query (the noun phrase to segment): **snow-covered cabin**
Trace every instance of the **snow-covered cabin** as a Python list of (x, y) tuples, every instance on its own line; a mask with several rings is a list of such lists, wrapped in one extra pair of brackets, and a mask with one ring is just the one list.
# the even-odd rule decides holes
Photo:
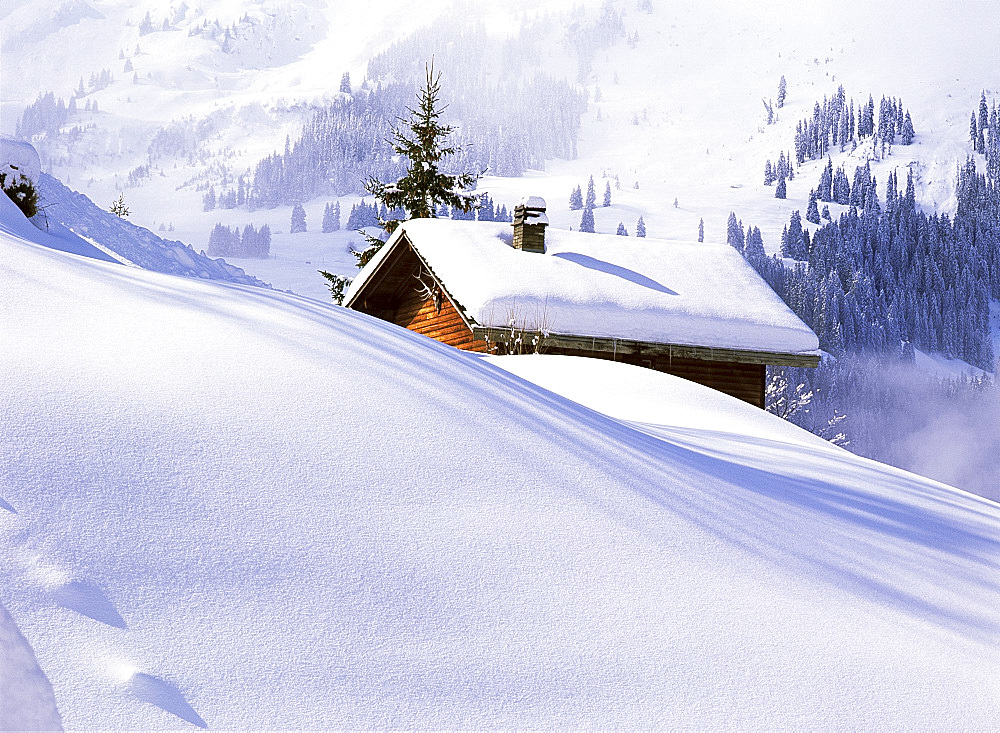
[(544, 201), (531, 196), (516, 206), (514, 224), (424, 218), (404, 222), (351, 284), (343, 305), (406, 327), (461, 349), (483, 352), (514, 353), (535, 352), (586, 356), (632, 363), (683, 377), (763, 407), (767, 365), (815, 366), (820, 362), (817, 336), (792, 312), (733, 248), (723, 244), (655, 240), (547, 229)]

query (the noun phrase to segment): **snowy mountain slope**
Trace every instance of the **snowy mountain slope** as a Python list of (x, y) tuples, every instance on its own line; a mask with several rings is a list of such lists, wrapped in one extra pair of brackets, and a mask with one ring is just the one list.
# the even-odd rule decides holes
[[(691, 240), (703, 218), (709, 240), (722, 240), (729, 211), (761, 229), (772, 252), (791, 209), (805, 210), (808, 193), (818, 180), (820, 162), (806, 164), (781, 202), (762, 183), (764, 161), (792, 148), (794, 125), (842, 84), (851, 100), (900, 96), (913, 114), (918, 140), (873, 166), (882, 187), (891, 168), (912, 168), (921, 206), (953, 211), (955, 166), (967, 156), (968, 116), (983, 89), (1000, 89), (989, 9), (982, 4), (924, 3), (918, 13), (901, 0), (872, 6), (857, 0), (839, 4), (770, 2), (735, 8), (730, 2), (609, 3), (622, 16), (625, 35), (581, 65), (572, 35), (600, 14), (602, 3), (504, 3), (502, 7), (440, 2), (413, 7), (387, 0), (355, 14), (339, 2), (233, 1), (222, 5), (198, 0), (166, 8), (146, 0), (49, 0), (7, 12), (3, 32), (4, 63), (20, 73), (4, 77), (2, 127), (11, 129), (19, 111), (46, 90), (66, 98), (77, 87), (79, 75), (111, 70), (115, 81), (80, 98), (100, 103), (101, 113), (78, 112), (70, 126), (82, 128), (78, 142), (55, 145), (49, 156), (55, 174), (97, 200), (111, 200), (128, 182), (128, 173), (149, 162), (149, 144), (156, 131), (184, 121), (200, 132), (195, 147), (128, 191), (136, 221), (152, 229), (155, 222), (171, 222), (183, 240), (203, 248), (214, 222), (243, 226), (251, 216), (242, 210), (202, 212), (200, 185), (219, 178), (219, 164), (236, 174), (298, 137), (310, 104), (337, 96), (338, 74), (348, 71), (356, 88), (364, 80), (367, 62), (387, 46), (444, 17), (456, 33), (480, 21), (497, 36), (514, 36), (527, 17), (546, 17), (544, 71), (577, 83), (590, 96), (575, 160), (550, 160), (543, 177), (534, 172), (518, 178), (486, 177), (480, 187), (509, 205), (528, 192), (546, 197), (553, 226), (578, 228), (581, 215), (564, 205), (572, 188), (594, 174), (599, 185), (618, 176), (612, 207), (596, 209), (597, 231), (614, 232), (621, 221), (632, 234), (641, 214), (652, 236)], [(316, 278), (315, 298), (325, 295), (313, 265), (324, 253), (311, 238), (289, 238), (283, 264), (247, 262), (264, 279), (286, 289)], [(787, 77), (789, 96), (774, 125), (765, 125), (761, 99), (774, 99), (780, 75)], [(278, 232), (288, 227), (288, 207), (251, 217)], [(865, 151), (834, 153), (834, 164), (852, 168), (866, 161)], [(353, 274), (340, 240), (326, 265)], [(156, 28), (144, 34), (139, 27), (148, 10)], [(241, 29), (227, 46), (222, 26)], [(54, 52), (67, 63), (50, 63)]]
[(151, 271), (265, 287), (268, 285), (222, 259), (213, 259), (195, 251), (191, 246), (178, 241), (165, 240), (151, 232), (98, 207), (87, 196), (72, 191), (50, 175), (42, 174), (39, 181), (40, 196), (47, 202), (44, 218), (59, 223), (94, 243), (116, 259)]
[[(758, 429), (732, 419), (732, 399), (652, 372), (637, 387), (680, 414), (620, 414), (657, 423), (640, 426), (605, 416), (500, 370), (485, 360), (362, 315), (271, 291), (170, 276), (68, 256), (5, 233), (1, 235), (0, 432), (0, 596), (51, 681), (64, 724), (69, 728), (562, 727), (986, 727), (997, 717), (999, 506), (829, 446), (786, 425)], [(595, 372), (570, 360), (558, 366), (569, 383), (595, 379)], [(699, 425), (684, 414), (696, 404), (706, 417)]]

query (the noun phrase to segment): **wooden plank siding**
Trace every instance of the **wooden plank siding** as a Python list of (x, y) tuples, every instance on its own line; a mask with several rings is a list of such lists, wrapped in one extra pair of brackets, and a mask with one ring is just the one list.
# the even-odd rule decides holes
[(485, 352), (488, 344), (482, 340), (474, 340), (472, 331), (465, 323), (452, 302), (445, 293), (439, 298), (440, 310), (433, 297), (423, 298), (417, 286), (403, 292), (397, 302), (391, 319), (394, 323), (457, 348), (479, 352)]

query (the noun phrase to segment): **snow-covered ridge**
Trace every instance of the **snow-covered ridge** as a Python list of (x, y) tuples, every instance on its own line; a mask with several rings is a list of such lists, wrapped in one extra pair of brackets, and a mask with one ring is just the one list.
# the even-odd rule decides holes
[(87, 197), (71, 190), (51, 176), (42, 173), (39, 188), (46, 205), (43, 218), (57, 222), (83, 237), (97, 242), (103, 248), (130, 263), (148, 270), (191, 277), (218, 280), (269, 288), (266, 283), (246, 274), (241, 268), (231, 265), (224, 260), (210, 258), (182, 242), (166, 240), (149, 231), (98, 207)]
[(0, 230), (18, 235), (52, 248), (104, 261), (127, 263), (153, 271), (264, 287), (268, 285), (221, 259), (212, 259), (181, 242), (165, 240), (97, 206), (86, 196), (72, 191), (50, 175), (39, 172), (38, 156), (32, 145), (3, 136), (0, 140), (0, 170), (7, 176), (25, 176), (38, 191), (39, 211), (28, 221), (7, 196), (0, 197), (4, 215), (0, 220)]

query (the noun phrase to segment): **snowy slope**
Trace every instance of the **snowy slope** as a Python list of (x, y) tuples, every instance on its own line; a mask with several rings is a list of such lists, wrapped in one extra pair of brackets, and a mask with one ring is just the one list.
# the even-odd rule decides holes
[[(603, 415), (500, 370), (487, 361), (357, 313), (266, 290), (181, 278), (85, 259), (40, 247), (7, 232), (0, 234), (0, 444), (0, 596), (52, 685), (67, 728), (167, 728), (802, 727), (985, 728), (998, 719), (1000, 506), (940, 484), (859, 458), (767, 418), (770, 428), (732, 419), (734, 400), (680, 380), (623, 369), (618, 380), (677, 414), (636, 413), (623, 397), (620, 419)], [(558, 364), (567, 384), (609, 378), (571, 360)], [(701, 409), (703, 423), (684, 416)]]
[(61, 724), (51, 685), (38, 665), (31, 647), (25, 639), (4, 607), (0, 604), (0, 730), (61, 730)]
[[(955, 165), (966, 160), (969, 115), (983, 90), (1000, 90), (995, 25), (988, 4), (923, 2), (918, 11), (902, 0), (874, 4), (853, 0), (835, 4), (778, 0), (739, 6), (725, 0), (652, 0), (648, 3), (613, 2), (633, 43), (623, 39), (595, 54), (589, 71), (579, 75), (569, 36), (581, 24), (598, 16), (601, 3), (517, 1), (495, 6), (441, 0), (416, 6), (393, 0), (366, 5), (363, 14), (336, 0), (303, 4), (285, 0), (197, 0), (169, 6), (147, 0), (41, 0), (28, 4), (7, 4), (0, 29), (4, 68), (17, 71), (3, 75), (1, 127), (10, 132), (21, 110), (45, 90), (67, 99), (82, 77), (109, 68), (116, 81), (86, 97), (100, 102), (100, 114), (80, 113), (70, 125), (83, 128), (90, 160), (62, 160), (62, 147), (52, 154), (54, 174), (98, 201), (113, 200), (134, 167), (148, 163), (148, 144), (158, 129), (185, 119), (205, 128), (196, 156), (181, 156), (127, 194), (135, 221), (151, 229), (163, 221), (175, 225), (178, 237), (203, 249), (213, 224), (269, 226), (276, 233), (288, 228), (289, 208), (269, 212), (201, 211), (201, 192), (192, 184), (220, 161), (239, 173), (298, 137), (308, 105), (335, 96), (339, 74), (349, 71), (356, 87), (363, 80), (368, 60), (391, 43), (444, 16), (454, 28), (481, 21), (496, 36), (515, 35), (523, 17), (545, 14), (548, 20), (546, 72), (569, 78), (590, 96), (574, 160), (550, 160), (545, 169), (514, 179), (486, 177), (480, 187), (508, 206), (525, 194), (539, 194), (551, 203), (567, 201), (572, 188), (594, 174), (599, 187), (618, 176), (612, 206), (595, 211), (598, 232), (614, 232), (621, 221), (632, 234), (641, 214), (652, 237), (692, 240), (703, 218), (708, 241), (723, 241), (728, 212), (760, 228), (771, 252), (792, 209), (805, 210), (809, 189), (816, 186), (821, 162), (808, 163), (789, 185), (788, 200), (776, 200), (762, 182), (764, 161), (792, 148), (795, 122), (812, 115), (813, 104), (844, 86), (850, 100), (899, 96), (913, 115), (918, 139), (872, 167), (882, 187), (890, 168), (913, 169), (922, 207), (953, 210)], [(322, 299), (325, 284), (315, 273), (317, 261), (350, 275), (354, 264), (338, 238), (336, 252), (313, 237), (275, 237), (282, 260), (240, 263), (268, 282)], [(206, 22), (227, 25), (248, 16), (261, 35), (239, 53), (227, 54), (194, 32)], [(762, 99), (774, 99), (781, 74), (788, 80), (788, 100), (775, 125), (765, 126)], [(552, 226), (578, 228), (581, 212), (551, 207)], [(140, 36), (139, 24), (148, 10), (158, 24), (167, 19), (169, 28)], [(834, 165), (846, 164), (849, 175), (867, 156), (834, 153)], [(306, 206), (314, 223), (325, 201)], [(341, 201), (345, 212), (356, 199)]]
[(243, 270), (220, 259), (212, 259), (181, 242), (164, 240), (152, 233), (100, 208), (84, 195), (72, 191), (51, 176), (40, 172), (38, 154), (31, 145), (0, 135), (0, 171), (12, 176), (23, 175), (35, 186), (41, 203), (37, 214), (26, 221), (5, 195), (0, 205), (5, 214), (0, 220), (0, 229), (27, 237), (47, 247), (107, 262), (117, 262), (160, 272), (267, 287), (266, 283), (246, 274)]
[(39, 181), (40, 195), (47, 205), (43, 217), (46, 221), (42, 226), (65, 228), (82, 237), (106, 255), (98, 259), (111, 259), (152, 271), (265, 287), (267, 284), (220, 258), (211, 258), (182, 242), (166, 240), (149, 231), (98, 207), (85, 195), (72, 191), (50, 175), (42, 174)]

